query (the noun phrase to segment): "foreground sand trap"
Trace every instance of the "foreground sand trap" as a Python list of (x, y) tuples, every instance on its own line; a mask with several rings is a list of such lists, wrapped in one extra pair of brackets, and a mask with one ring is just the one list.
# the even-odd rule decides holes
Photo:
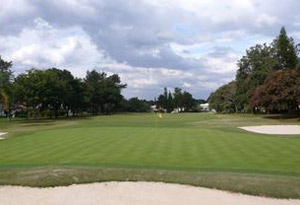
[(296, 135), (300, 134), (300, 125), (266, 125), (262, 126), (258, 126), (240, 127), (240, 128), (248, 131), (253, 132), (265, 134), (270, 134), (287, 135)]
[(300, 200), (283, 200), (237, 194), (221, 191), (203, 188), (172, 184), (145, 182), (111, 182), (107, 183), (99, 183), (79, 185), (74, 185), (67, 187), (45, 188), (34, 188), (22, 187), (4, 186), (0, 187), (0, 205), (41, 205), (58, 205), (77, 205), (81, 204), (88, 205), (142, 205), (181, 205), (185, 204), (192, 205), (261, 205), (300, 205)]
[(7, 133), (0, 133), (0, 140), (3, 139), (5, 138), (1, 135), (5, 135)]

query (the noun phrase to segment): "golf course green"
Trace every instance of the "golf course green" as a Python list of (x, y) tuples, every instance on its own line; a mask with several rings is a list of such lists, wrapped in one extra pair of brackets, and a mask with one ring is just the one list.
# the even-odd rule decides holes
[(153, 114), (125, 114), (93, 117), (32, 121), (18, 120), (7, 122), (3, 119), (0, 120), (0, 132), (7, 132), (6, 138), (0, 141), (0, 185), (21, 185), (42, 187), (47, 186), (67, 185), (75, 183), (81, 183), (105, 181), (159, 181), (194, 185), (256, 195), (261, 195), (282, 198), (300, 198), (300, 136), (266, 135), (247, 132), (238, 128), (242, 126), (288, 124), (299, 124), (299, 119), (280, 119), (251, 115), (227, 115), (196, 113), (189, 114), (167, 114), (160, 118)]

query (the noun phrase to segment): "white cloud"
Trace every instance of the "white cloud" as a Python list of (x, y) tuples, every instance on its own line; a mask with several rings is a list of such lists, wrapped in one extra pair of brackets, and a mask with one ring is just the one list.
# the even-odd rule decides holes
[[(167, 86), (170, 90), (176, 87), (181, 87), (188, 90), (195, 90), (193, 91), (201, 90), (201, 88), (208, 88), (208, 85), (212, 85), (215, 89), (215, 83), (209, 81), (208, 76), (202, 75), (200, 70), (188, 71), (177, 70), (165, 68), (154, 68), (136, 67), (132, 67), (127, 64), (110, 63), (101, 65), (98, 69), (100, 71), (104, 71), (110, 74), (117, 73), (120, 75), (122, 82), (127, 83), (127, 88), (123, 91), (126, 97), (133, 97), (137, 96), (149, 99), (153, 99), (153, 96), (157, 96), (161, 93), (163, 88)], [(200, 82), (206, 82), (202, 84)], [(195, 79), (196, 75), (198, 77)], [(195, 95), (198, 97), (200, 95)]]
[(271, 16), (266, 14), (262, 14), (258, 16), (257, 19), (257, 25), (258, 27), (271, 26), (275, 24), (279, 23), (279, 21), (277, 17), (275, 16)]
[(104, 57), (103, 52), (94, 44), (88, 34), (87, 34), (79, 27), (75, 27), (60, 29), (54, 27), (47, 22), (40, 18), (34, 20), (35, 26), (30, 28), (24, 28), (17, 36), (0, 36), (0, 48), (4, 51), (3, 56), (10, 59), (14, 62), (15, 67), (22, 67), (26, 69), (33, 67), (41, 67), (45, 68), (53, 66), (67, 67), (69, 69), (77, 76), (83, 76), (86, 70), (94, 67), (100, 62), (105, 62), (109, 60)]
[(206, 68), (208, 71), (209, 72), (213, 74), (233, 74), (236, 72), (237, 68), (237, 60), (240, 58), (235, 53), (231, 52), (232, 53), (228, 53), (220, 58), (221, 57), (209, 57), (209, 56), (205, 58), (207, 67)]
[(192, 84), (185, 82), (184, 81), (183, 86), (184, 88), (188, 88), (192, 87)]
[[(76, 13), (78, 15), (84, 17), (91, 17), (97, 14), (97, 10), (96, 9), (93, 5), (94, 2), (95, 4), (95, 1), (87, 0), (52, 0), (54, 4), (58, 7), (60, 7), (68, 11), (69, 12), (71, 11)], [(99, 2), (98, 4), (99, 7)], [(100, 2), (102, 1), (98, 1)]]
[[(34, 11), (34, 6), (27, 1), (25, 0), (5, 0), (5, 2), (2, 0), (1, 4), (0, 5), (0, 23), (10, 18), (14, 18), (16, 14), (18, 16), (23, 16), (30, 13)], [(13, 13), (13, 17), (12, 15)]]
[(83, 77), (87, 69), (97, 68), (109, 73), (118, 73), (129, 88), (125, 90), (126, 96), (135, 96), (152, 98), (162, 91), (163, 86), (171, 88), (181, 86), (199, 96), (205, 97), (218, 86), (233, 79), (237, 68), (236, 61), (245, 53), (245, 49), (258, 43), (270, 42), (279, 32), (280, 26), (286, 25), (288, 32), (294, 34), (295, 40), (299, 40), (299, 0), (279, 0), (275, 2), (271, 0), (178, 0), (131, 0), (127, 1), (117, 0), (106, 1), (90, 0), (45, 0), (41, 1), (21, 0), (6, 0), (0, 7), (0, 53), (5, 59), (12, 60), (17, 73), (32, 67), (41, 67), (45, 68), (55, 66), (68, 69), (79, 77)]

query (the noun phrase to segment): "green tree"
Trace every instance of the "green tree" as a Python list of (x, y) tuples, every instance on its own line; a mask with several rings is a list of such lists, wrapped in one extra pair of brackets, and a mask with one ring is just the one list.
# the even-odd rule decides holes
[(164, 91), (163, 94), (159, 95), (158, 99), (157, 100), (157, 106), (162, 109), (167, 110), (165, 111), (170, 112), (169, 104), (168, 95), (168, 91), (166, 87), (164, 87)]
[(171, 92), (165, 87), (164, 90), (163, 94), (159, 95), (158, 99), (157, 100), (157, 106), (161, 108), (162, 109), (163, 109), (167, 112), (172, 112), (174, 108), (174, 100)]
[(26, 109), (27, 114), (27, 118), (29, 121), (31, 113), (32, 115), (33, 113), (35, 117), (39, 114), (41, 106), (44, 101), (44, 92), (46, 88), (45, 86), (45, 82), (44, 71), (35, 69), (31, 69), (25, 73), (21, 74), (15, 78), (15, 83), (16, 103), (23, 105)]
[(35, 118), (39, 117), (42, 111), (47, 111), (51, 119), (53, 115), (57, 118), (60, 111), (68, 113), (70, 107), (72, 91), (72, 83), (74, 78), (70, 72), (66, 70), (60, 70), (56, 68), (50, 68), (52, 69), (42, 70), (33, 69), (24, 74), (19, 75), (15, 80), (16, 95), (19, 103), (24, 105), (27, 109), (27, 118), (29, 119), (31, 112)]
[(236, 76), (236, 97), (235, 95), (238, 110), (244, 112), (250, 111), (250, 99), (253, 93), (255, 88), (260, 85), (263, 84), (267, 76), (271, 74), (278, 63), (278, 61), (275, 56), (275, 49), (271, 46), (264, 44), (262, 45), (258, 44), (255, 46), (250, 48), (246, 50), (246, 55), (241, 58), (238, 62), (238, 68)]
[(105, 78), (103, 87), (104, 93), (104, 113), (107, 114), (113, 111), (116, 111), (120, 105), (120, 104), (123, 99), (123, 97), (121, 93), (121, 90), (127, 86), (126, 84), (122, 84), (120, 78), (117, 74), (114, 74), (110, 76)]
[(215, 92), (210, 95), (209, 99), (209, 103), (210, 109), (214, 109), (218, 112), (223, 113), (231, 113), (236, 112), (237, 107), (236, 104), (235, 100), (236, 94), (236, 84), (234, 81), (222, 86), (215, 91)]
[(74, 79), (70, 82), (70, 86), (71, 90), (69, 91), (68, 100), (68, 106), (71, 111), (73, 115), (73, 116), (77, 116), (78, 114), (79, 113), (85, 110), (88, 105), (88, 95), (85, 83), (80, 79)]
[(128, 112), (148, 112), (150, 109), (151, 103), (145, 100), (142, 100), (136, 97), (132, 98), (128, 99), (130, 100), (124, 100), (126, 101), (125, 104), (126, 102), (125, 108), (124, 110)]
[(183, 107), (183, 96), (182, 89), (177, 87), (176, 87), (175, 86), (173, 94), (174, 98), (173, 99), (175, 108), (179, 109), (181, 111)]
[(122, 84), (119, 76), (115, 74), (107, 77), (106, 73), (102, 72), (101, 73), (94, 70), (92, 72), (88, 71), (85, 80), (86, 85), (89, 99), (93, 114), (97, 115), (100, 111), (107, 114), (112, 111), (116, 110), (120, 104), (123, 98), (121, 94), (121, 90), (127, 86), (126, 84)]
[(172, 95), (172, 94), (169, 90), (167, 101), (167, 106), (168, 112), (172, 112), (174, 108), (174, 103)]
[(280, 33), (278, 37), (274, 40), (273, 44), (276, 50), (276, 58), (277, 56), (279, 63), (278, 61), (277, 69), (293, 68), (297, 68), (296, 67), (299, 62), (298, 56), (297, 53), (297, 49), (294, 43), (294, 42), (293, 38), (287, 36), (286, 30), (283, 26), (280, 31)]
[(191, 93), (190, 93), (186, 91), (184, 91), (182, 95), (182, 105), (184, 109), (185, 112), (189, 111), (193, 111), (192, 110), (195, 105), (195, 101)]
[(8, 62), (3, 60), (1, 56), (0, 57), (0, 103), (2, 108), (0, 109), (4, 110), (7, 116), (7, 119), (10, 120), (10, 115), (11, 109), (13, 102), (13, 98), (14, 92), (13, 94), (12, 79), (13, 77), (11, 69), (12, 65), (12, 62)]
[(168, 91), (166, 87), (164, 87), (164, 95), (163, 93), (164, 97), (164, 107), (167, 111), (168, 112), (169, 111), (168, 104)]
[(52, 112), (53, 112), (56, 119), (59, 115), (59, 111), (63, 111), (68, 113), (70, 105), (69, 106), (70, 100), (69, 100), (72, 89), (71, 84), (71, 83), (74, 79), (73, 75), (68, 71), (66, 70), (61, 70), (56, 68), (53, 68), (43, 71), (43, 75), (44, 89), (42, 96), (43, 94), (42, 108), (50, 110), (50, 119), (52, 116)]
[(104, 101), (103, 82), (106, 76), (106, 74), (104, 73), (100, 73), (94, 70), (90, 71), (87, 71), (85, 81), (87, 88), (88, 96), (90, 104), (92, 111), (93, 114), (96, 115), (102, 110), (104, 109)]
[(157, 99), (157, 107), (161, 109), (166, 109), (166, 99), (164, 95), (162, 94), (160, 94)]

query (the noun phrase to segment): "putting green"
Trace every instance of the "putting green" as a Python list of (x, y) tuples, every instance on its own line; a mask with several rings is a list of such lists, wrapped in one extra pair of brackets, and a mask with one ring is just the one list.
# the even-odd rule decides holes
[[(251, 125), (297, 123), (297, 121), (288, 120), (282, 121), (264, 118), (259, 116), (243, 115), (184, 114), (164, 115), (162, 120), (153, 114), (132, 114), (130, 115), (122, 115), (104, 116), (73, 120), (43, 121), (37, 123), (15, 122), (1, 124), (0, 129), (8, 132), (8, 138), (0, 142), (0, 169), (5, 170), (45, 169), (50, 167), (76, 169), (103, 169), (107, 168), (120, 169), (164, 170), (171, 171), (181, 171), (186, 174), (193, 172), (243, 174), (261, 176), (266, 175), (274, 177), (287, 177), (297, 182), (296, 186), (300, 185), (300, 138), (296, 136), (284, 137), (251, 133), (239, 129), (238, 127)], [(0, 176), (0, 183), (9, 183), (13, 180)], [(300, 197), (300, 188), (299, 187), (291, 197)], [(144, 180), (148, 180), (149, 174), (145, 174)], [(127, 180), (128, 176), (124, 177), (119, 179)], [(271, 195), (281, 197), (279, 193)], [(165, 179), (156, 179), (163, 182)], [(191, 183), (187, 181), (182, 183)], [(218, 187), (217, 183), (214, 187)]]

